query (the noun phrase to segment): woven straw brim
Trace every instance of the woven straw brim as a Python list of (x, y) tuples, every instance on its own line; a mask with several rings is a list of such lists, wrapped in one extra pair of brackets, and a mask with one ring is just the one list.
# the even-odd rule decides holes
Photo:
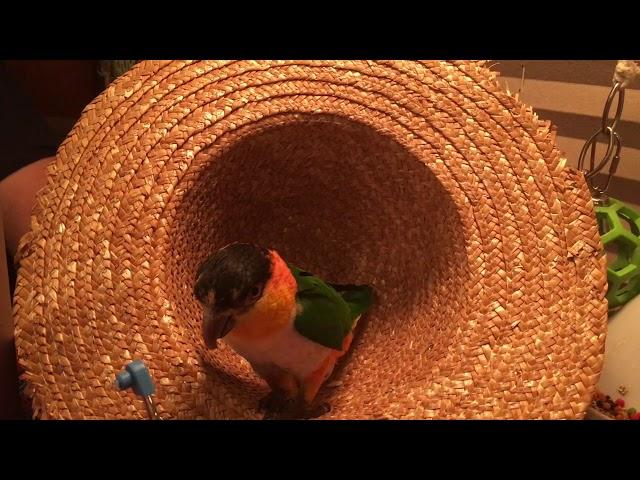
[(48, 185), (39, 195), (30, 233), (22, 240), (21, 265), (15, 294), (16, 346), (37, 418), (148, 418), (141, 398), (114, 388), (114, 376), (132, 359), (143, 358), (157, 384), (156, 405), (162, 418), (260, 418), (255, 406), (268, 389), (244, 361), (227, 347), (208, 353), (200, 335), (201, 310), (192, 293), (195, 270), (206, 256), (231, 241), (250, 241), (276, 249), (287, 259), (331, 281), (374, 285), (377, 301), (334, 379), (338, 385), (320, 392), (333, 408), (324, 418), (582, 418), (601, 369), (607, 315), (605, 263), (589, 193), (581, 174), (564, 167), (551, 126), (497, 86), (494, 73), (475, 62), (254, 61), (175, 62), (140, 62), (87, 107), (50, 168)]

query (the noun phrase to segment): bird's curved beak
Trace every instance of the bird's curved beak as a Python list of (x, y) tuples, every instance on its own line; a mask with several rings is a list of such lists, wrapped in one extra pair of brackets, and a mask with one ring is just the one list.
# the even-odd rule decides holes
[(224, 337), (226, 335), (232, 330), (235, 325), (235, 317), (230, 313), (215, 313), (205, 307), (203, 322), (203, 332), (205, 344), (209, 349), (213, 349), (217, 348), (217, 340)]

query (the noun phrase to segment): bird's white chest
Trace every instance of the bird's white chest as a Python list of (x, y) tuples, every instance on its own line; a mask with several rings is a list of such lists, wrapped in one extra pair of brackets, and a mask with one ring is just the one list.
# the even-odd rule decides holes
[(331, 349), (314, 342), (299, 334), (295, 329), (292, 322), (287, 327), (264, 338), (257, 340), (240, 338), (230, 335), (223, 340), (252, 364), (273, 364), (287, 371), (301, 380), (309, 376), (327, 357), (331, 353)]

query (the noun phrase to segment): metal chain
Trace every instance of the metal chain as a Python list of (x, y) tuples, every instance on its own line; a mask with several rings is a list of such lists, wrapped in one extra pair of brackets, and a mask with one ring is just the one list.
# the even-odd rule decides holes
[[(617, 131), (621, 118), (624, 105), (625, 86), (616, 80), (609, 94), (603, 111), (601, 128), (588, 139), (581, 151), (578, 162), (578, 169), (582, 171), (591, 189), (595, 201), (606, 202), (607, 198), (606, 193), (610, 185), (611, 179), (616, 172), (619, 164), (622, 145), (620, 136)], [(607, 143), (607, 151), (596, 165), (596, 155), (597, 143), (601, 139)], [(596, 184), (594, 176), (608, 166), (610, 166), (603, 186)], [(610, 118), (612, 105), (617, 96), (617, 104), (614, 116)], [(585, 159), (590, 149), (589, 168), (585, 168)]]

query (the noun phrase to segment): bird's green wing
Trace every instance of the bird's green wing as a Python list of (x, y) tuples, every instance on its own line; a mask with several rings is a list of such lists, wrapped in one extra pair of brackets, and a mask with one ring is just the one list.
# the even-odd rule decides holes
[(315, 342), (330, 348), (341, 350), (344, 340), (353, 328), (355, 320), (368, 309), (372, 302), (372, 292), (370, 287), (330, 285), (326, 283), (319, 278), (292, 265), (288, 265), (297, 283), (297, 301), (301, 309), (294, 322), (296, 330), (305, 337)]

